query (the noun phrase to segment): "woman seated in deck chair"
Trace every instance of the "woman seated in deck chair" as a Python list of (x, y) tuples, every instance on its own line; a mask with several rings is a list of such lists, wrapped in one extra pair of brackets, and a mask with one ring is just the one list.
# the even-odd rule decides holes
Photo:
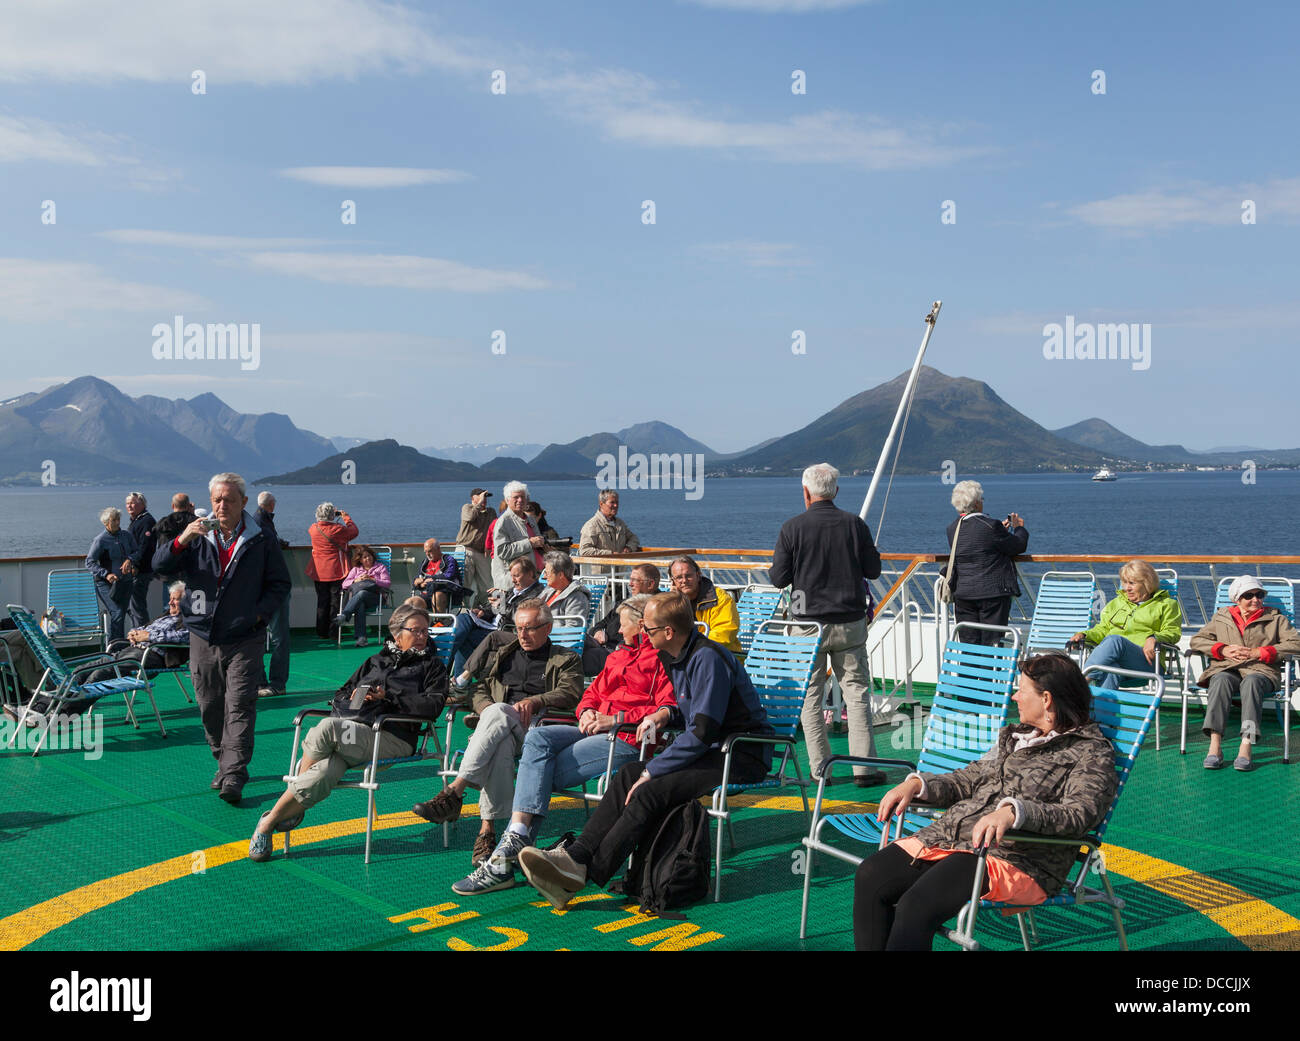
[[(1181, 637), (1182, 614), (1179, 602), (1159, 586), (1159, 579), (1152, 567), (1144, 561), (1134, 559), (1120, 568), (1121, 592), (1103, 608), (1098, 625), (1087, 631), (1074, 634), (1070, 643), (1082, 642), (1095, 647), (1084, 666), (1103, 666), (1147, 672), (1155, 672), (1159, 643), (1177, 645)], [(1119, 686), (1120, 677), (1106, 673), (1099, 686), (1113, 690)]]
[[(451, 887), (460, 896), (480, 894), (514, 886), (518, 851), (531, 844), (542, 819), (547, 815), (552, 791), (571, 788), (604, 773), (611, 753), (608, 732), (619, 723), (637, 724), (650, 715), (676, 704), (672, 686), (654, 648), (641, 631), (644, 606), (652, 597), (644, 594), (629, 597), (619, 607), (623, 643), (609, 655), (605, 667), (588, 688), (575, 709), (578, 726), (554, 724), (534, 727), (526, 732), (515, 785), (511, 821), (507, 831), (490, 855), (467, 877)], [(625, 732), (614, 743), (614, 769), (639, 758), (640, 744), (634, 733)]]
[(1041, 903), (1064, 885), (1078, 849), (1073, 846), (1001, 842), (1008, 829), (1065, 837), (1085, 835), (1101, 822), (1113, 800), (1117, 782), (1113, 747), (1091, 719), (1091, 690), (1076, 664), (1064, 655), (1048, 654), (1023, 661), (1015, 696), (1021, 722), (1002, 729), (993, 751), (963, 769), (947, 774), (913, 774), (881, 798), (877, 815), (883, 823), (915, 801), (948, 809), (934, 823), (866, 858), (857, 868), (853, 911), (855, 946), (860, 951), (929, 950), (937, 929), (971, 899), (980, 847), (998, 847), (988, 858), (984, 898), (1025, 906)]
[[(394, 724), (377, 733), (371, 728), (376, 717), (385, 713), (435, 720), (445, 704), (448, 677), (446, 668), (428, 640), (429, 616), (427, 611), (404, 604), (395, 609), (388, 624), (393, 639), (361, 665), (333, 696), (333, 715), (317, 724), (302, 741), (302, 756), (297, 773), (273, 808), (262, 815), (250, 841), (249, 858), (258, 862), (271, 859), (273, 830), (287, 831), (299, 825), (306, 810), (326, 798), (348, 768), (371, 762), (375, 740), (379, 741), (379, 759), (399, 758), (413, 755), (421, 726), (409, 723)], [(350, 707), (361, 687), (369, 687), (359, 708)]]
[[(189, 634), (181, 611), (181, 604), (186, 590), (185, 583), (178, 581), (169, 586), (168, 612), (144, 628), (129, 630), (127, 639), (108, 646), (111, 653), (102, 656), (103, 668), (77, 675), (77, 682), (83, 685), (116, 678), (132, 678), (137, 675), (139, 664), (143, 661), (147, 670), (176, 667), (188, 661)], [(29, 700), (25, 724), (32, 727), (39, 726), (51, 704), (50, 699), (42, 695)], [(72, 699), (61, 704), (60, 713), (64, 715), (81, 714), (93, 704), (93, 700)], [(5, 703), (4, 714), (16, 722), (19, 714), (17, 709)], [(86, 661), (82, 666), (94, 664)]]
[(1241, 772), (1253, 769), (1252, 751), (1259, 734), (1262, 698), (1281, 689), (1280, 654), (1300, 654), (1300, 635), (1282, 612), (1263, 603), (1266, 595), (1257, 578), (1247, 575), (1235, 579), (1228, 590), (1232, 605), (1219, 610), (1191, 641), (1189, 650), (1207, 655), (1210, 660), (1197, 685), (1209, 688), (1203, 731), (1210, 739), (1210, 747), (1202, 766), (1213, 770), (1223, 766), (1222, 741), (1233, 697), (1240, 696), (1242, 707), (1241, 742), (1233, 767)]

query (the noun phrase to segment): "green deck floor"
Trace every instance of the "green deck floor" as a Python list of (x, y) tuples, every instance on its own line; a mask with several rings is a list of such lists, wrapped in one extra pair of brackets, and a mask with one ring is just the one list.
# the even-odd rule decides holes
[[(369, 867), (362, 862), (365, 793), (342, 789), (311, 813), (295, 835), (293, 854), (261, 865), (246, 859), (247, 840), (256, 820), (282, 792), (296, 710), (321, 705), (367, 651), (327, 647), (310, 634), (296, 633), (289, 695), (260, 702), (252, 776), (241, 807), (228, 807), (207, 787), (213, 770), (196, 713), (169, 678), (159, 681), (158, 698), (170, 736), (163, 741), (149, 720), (138, 732), (121, 723), (121, 703), (106, 702), (103, 757), (91, 762), (80, 751), (0, 752), (0, 779), (8, 796), (0, 821), (7, 885), (0, 893), (0, 947), (54, 950), (208, 949), (468, 949), (485, 947), (545, 949), (850, 949), (851, 871), (845, 864), (818, 861), (808, 941), (798, 941), (802, 854), (798, 843), (807, 826), (794, 790), (759, 792), (750, 801), (779, 800), (741, 812), (735, 826), (738, 845), (723, 868), (723, 902), (689, 908), (686, 922), (642, 918), (622, 900), (590, 890), (563, 915), (548, 908), (527, 885), (475, 898), (458, 898), (448, 887), (466, 873), (477, 824), (469, 803), (445, 850), (440, 831), (408, 813), (412, 803), (430, 797), (440, 785), (432, 762), (389, 771), (379, 794), (380, 825)], [(1196, 730), (1188, 756), (1178, 755), (1178, 712), (1161, 714), (1162, 751), (1148, 740), (1108, 834), (1115, 885), (1128, 904), (1126, 923), (1133, 948), (1176, 950), (1300, 949), (1300, 882), (1296, 881), (1299, 766), (1283, 766), (1276, 720), (1268, 718), (1256, 772), (1203, 771), (1204, 740)], [(1108, 913), (1046, 910), (1037, 915), (1042, 947), (1050, 949), (1113, 949), (1114, 935)], [(979, 935), (989, 948), (1018, 946), (1015, 922), (985, 916)], [(543, 840), (582, 826), (582, 808), (556, 804), (542, 833)], [(912, 723), (878, 736), (882, 754), (906, 754), (916, 734)], [(860, 791), (848, 785), (830, 790), (847, 805)]]

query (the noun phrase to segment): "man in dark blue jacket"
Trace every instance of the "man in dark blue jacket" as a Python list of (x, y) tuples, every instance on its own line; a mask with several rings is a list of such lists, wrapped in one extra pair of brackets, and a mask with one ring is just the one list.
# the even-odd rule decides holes
[(130, 520), (129, 530), (138, 545), (138, 553), (132, 558), (136, 572), (128, 612), (135, 628), (143, 628), (149, 624), (151, 616), (147, 602), (148, 589), (154, 577), (151, 564), (155, 548), (155, 519), (148, 510), (146, 497), (140, 492), (132, 492), (126, 497), (125, 504)]
[[(589, 882), (603, 887), (644, 838), (652, 837), (668, 810), (713, 791), (721, 783), (724, 760), (722, 741), (736, 733), (771, 737), (774, 733), (753, 685), (730, 651), (700, 635), (694, 624), (694, 613), (689, 601), (678, 592), (656, 595), (647, 603), (642, 629), (658, 652), (674, 689), (678, 705), (644, 718), (638, 728), (637, 739), (666, 726), (684, 730), (664, 752), (648, 763), (632, 762), (621, 768), (581, 834), (568, 849), (545, 852), (530, 846), (519, 853), (519, 865), (532, 885), (557, 909), (563, 909), (571, 898)], [(772, 744), (741, 742), (733, 750), (730, 779), (734, 783), (755, 783), (768, 775), (772, 757)]]
[[(881, 575), (881, 559), (865, 522), (857, 515), (838, 509), (832, 501), (838, 492), (838, 471), (827, 462), (808, 467), (802, 477), (805, 512), (784, 523), (779, 534), (768, 576), (772, 584), (779, 587), (790, 585), (793, 618), (822, 624), (822, 638), (813, 666), (801, 718), (811, 768), (817, 777), (821, 763), (830, 755), (823, 706), (828, 661), (839, 682), (849, 721), (849, 754), (864, 757), (875, 757), (867, 649), (866, 581)], [(863, 788), (885, 782), (884, 773), (859, 766), (854, 781)]]
[[(268, 682), (258, 688), (258, 696), (263, 697), (284, 694), (287, 688), (290, 654), (290, 597), (286, 597), (283, 603), (274, 613), (268, 623), (268, 630), (270, 649), (270, 663), (266, 671), (269, 675)], [(272, 493), (263, 490), (257, 498), (258, 508), (254, 516), (255, 523), (283, 550), (288, 549), (290, 544), (278, 536), (274, 521), (276, 499)]]
[(207, 740), (219, 766), (211, 787), (220, 790), (221, 798), (234, 805), (241, 800), (253, 749), (257, 691), (262, 672), (262, 653), (268, 621), (290, 593), (291, 581), (278, 542), (263, 531), (248, 511), (245, 481), (236, 473), (216, 474), (209, 483), (212, 511), (209, 517), (193, 521), (175, 539), (158, 547), (153, 562), (157, 572), (182, 574), (188, 587), (183, 613), (190, 633), (191, 673)]

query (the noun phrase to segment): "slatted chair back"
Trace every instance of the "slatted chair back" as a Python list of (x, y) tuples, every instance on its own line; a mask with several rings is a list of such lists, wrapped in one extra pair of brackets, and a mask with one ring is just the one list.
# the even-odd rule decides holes
[(577, 616), (556, 616), (550, 636), (551, 641), (556, 645), (581, 654), (586, 630), (585, 620)]
[(50, 640), (54, 646), (102, 641), (104, 635), (102, 609), (95, 591), (93, 576), (84, 569), (56, 569), (49, 572), (47, 578), (47, 606), (61, 611), (65, 620), (65, 629)]
[(584, 576), (579, 580), (588, 588), (590, 595), (590, 599), (588, 615), (588, 625), (604, 616), (602, 611), (609, 580)]
[(1170, 568), (1156, 568), (1155, 572), (1159, 582), (1158, 588), (1165, 591), (1174, 599), (1178, 600), (1179, 580), (1177, 570)]
[(1103, 820), (1095, 830), (1098, 837), (1102, 837), (1154, 720), (1163, 689), (1157, 690), (1139, 690), (1121, 687), (1114, 690), (1092, 686), (1091, 690), (1093, 698), (1093, 718), (1104, 735), (1114, 746), (1117, 777), (1117, 790)]
[(453, 549), (451, 554), (457, 565), (461, 580), (462, 585), (468, 585), (468, 581), (466, 569), (466, 554), (465, 547), (457, 545)]
[(758, 625), (753, 634), (744, 667), (768, 715), (768, 720), (779, 736), (793, 736), (799, 724), (802, 709), (815, 658), (822, 636), (822, 627), (814, 623), (799, 623), (766, 621)]
[(946, 643), (938, 671), (936, 688), (917, 766), (918, 772), (945, 773), (960, 769), (977, 760), (989, 750), (1006, 721), (1011, 693), (1015, 683), (1018, 649), (965, 643), (953, 638)]
[(437, 619), (445, 621), (447, 625), (436, 628), (430, 625), (429, 632), (429, 642), (434, 648), (446, 667), (450, 670), (452, 666), (453, 654), (453, 643), (455, 634), (454, 625), (456, 616), (451, 614), (436, 614), (430, 613), (430, 621)]
[(42, 631), (36, 618), (28, 609), (20, 605), (9, 604), (7, 608), (9, 614), (43, 669), (47, 669), (56, 686), (62, 686), (68, 681), (71, 674), (70, 670), (47, 635)]
[(769, 586), (756, 586), (750, 585), (743, 591), (737, 603), (737, 608), (740, 622), (738, 637), (743, 653), (747, 654), (757, 628), (764, 622), (772, 619), (781, 606), (784, 595), (782, 590)]
[[(1261, 577), (1258, 584), (1266, 593), (1265, 605), (1273, 607), (1283, 612), (1290, 622), (1295, 625), (1295, 609), (1294, 588), (1290, 580), (1282, 577)], [(1215, 611), (1234, 605), (1229, 596), (1229, 590), (1234, 579), (1225, 577), (1216, 587)]]
[(1091, 572), (1048, 572), (1041, 578), (1025, 650), (1043, 648), (1064, 650), (1074, 633), (1090, 629), (1093, 599), (1096, 589), (1096, 578)]

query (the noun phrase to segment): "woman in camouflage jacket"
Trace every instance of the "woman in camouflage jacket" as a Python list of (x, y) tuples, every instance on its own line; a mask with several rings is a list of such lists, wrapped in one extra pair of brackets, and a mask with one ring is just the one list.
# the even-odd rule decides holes
[(877, 815), (883, 823), (914, 801), (947, 808), (935, 823), (865, 859), (856, 874), (854, 916), (855, 943), (858, 950), (929, 950), (936, 930), (969, 900), (980, 847), (997, 846), (997, 854), (989, 856), (985, 897), (1023, 905), (1043, 902), (1063, 885), (1077, 852), (1076, 847), (1002, 842), (1006, 830), (1015, 829), (1053, 836), (1083, 836), (1100, 824), (1112, 801), (1117, 784), (1113, 747), (1090, 718), (1092, 694), (1077, 666), (1062, 655), (1044, 655), (1024, 662), (1016, 695), (1021, 723), (1003, 729), (993, 750), (966, 768), (943, 775), (913, 774), (882, 798)]

